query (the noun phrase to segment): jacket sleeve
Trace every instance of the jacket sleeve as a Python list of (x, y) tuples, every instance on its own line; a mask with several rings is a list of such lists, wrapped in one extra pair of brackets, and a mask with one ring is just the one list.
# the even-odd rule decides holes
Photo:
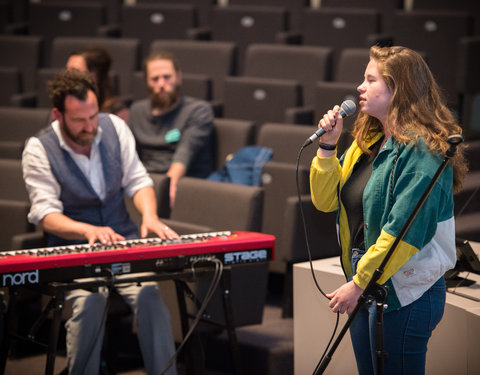
[(310, 185), (312, 202), (318, 210), (325, 212), (331, 212), (338, 209), (338, 186), (341, 175), (341, 168), (340, 163), (336, 155), (325, 158), (321, 158), (316, 155), (312, 161), (310, 172)]

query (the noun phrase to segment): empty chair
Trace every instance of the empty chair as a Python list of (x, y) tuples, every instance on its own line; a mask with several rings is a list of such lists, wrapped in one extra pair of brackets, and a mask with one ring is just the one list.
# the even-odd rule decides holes
[(141, 43), (142, 55), (144, 56), (148, 54), (151, 42), (156, 39), (187, 39), (190, 31), (197, 26), (196, 10), (192, 5), (184, 4), (158, 4), (143, 3), (131, 6), (123, 4), (122, 11), (121, 32), (123, 37), (140, 39)]
[(320, 9), (309, 9), (304, 11), (303, 30), (302, 28), (303, 40), (303, 44), (308, 45), (313, 45), (328, 46), (333, 48), (333, 61), (334, 73), (339, 59), (340, 51), (345, 48), (354, 47), (364, 47), (370, 34), (378, 34), (380, 31), (380, 15), (378, 11), (371, 9), (354, 9), (322, 8)]
[(450, 0), (437, 0), (432, 2), (431, 0), (415, 0), (412, 5), (412, 9), (416, 11), (419, 10), (434, 10), (457, 11), (462, 11), (468, 13), (474, 17), (474, 33), (479, 36), (480, 32), (480, 4), (478, 1), (464, 0), (448, 1)]
[(321, 0), (321, 8), (351, 8), (374, 9), (381, 14), (381, 31), (385, 33), (390, 32), (392, 17), (394, 11), (404, 9), (404, 0), (365, 0), (361, 1), (351, 0)]
[(198, 22), (200, 26), (209, 26), (211, 23), (211, 14), (213, 7), (217, 4), (217, 0), (174, 0), (176, 1), (168, 0), (136, 0), (137, 4), (145, 3), (146, 4), (150, 3), (161, 4), (165, 3), (170, 4), (174, 3), (177, 4), (187, 4), (192, 5), (196, 8), (198, 16)]
[(343, 82), (356, 83), (360, 84), (363, 80), (365, 69), (368, 64), (370, 51), (368, 48), (345, 48), (340, 53), (339, 60), (334, 81)]
[(303, 101), (303, 106), (312, 106), (315, 100), (315, 85), (317, 81), (327, 81), (331, 80), (331, 69), (332, 49), (328, 47), (272, 44), (251, 44), (247, 49), (245, 64), (244, 76), (251, 77), (286, 79), (296, 80), (302, 85)]
[(50, 112), (48, 109), (30, 108), (0, 107), (0, 158), (7, 158), (20, 159), (23, 150), (24, 144), (28, 137), (35, 135), (39, 130), (48, 125), (48, 121)]
[(20, 160), (6, 159), (0, 159), (0, 172), (2, 177), (0, 180), (0, 223), (2, 226), (2, 231), (0, 235), (0, 250), (10, 250), (12, 236), (19, 233), (23, 233), (33, 231), (34, 227), (26, 221), (30, 205), (28, 196), (23, 180), (22, 169)]
[(8, 106), (13, 104), (13, 96), (20, 93), (22, 84), (21, 79), (21, 75), (20, 71), (16, 68), (12, 67), (4, 67), (0, 66), (0, 82), (2, 83), (0, 89), (0, 106)]
[(249, 44), (254, 43), (273, 43), (277, 42), (280, 33), (288, 30), (288, 14), (286, 9), (277, 7), (255, 6), (237, 6), (232, 5), (225, 7), (217, 7), (213, 9), (211, 29), (212, 29), (212, 39), (216, 41), (228, 41), (235, 42), (238, 47), (238, 72), (242, 73), (246, 49)]
[(17, 69), (21, 72), (22, 78), (22, 92), (34, 90), (35, 84), (35, 71), (40, 67), (43, 48), (43, 38), (39, 36), (11, 35), (0, 35), (0, 49), (2, 52), (2, 56), (0, 62), (0, 66), (7, 67), (12, 67)]
[(441, 11), (417, 11), (405, 12), (399, 11), (395, 13), (393, 20), (392, 33), (395, 45), (401, 45), (415, 50), (424, 52), (428, 57), (428, 63), (440, 86), (445, 90), (449, 104), (453, 106), (457, 106), (458, 102), (456, 91), (456, 77), (455, 72), (457, 71), (459, 42), (460, 38), (470, 35), (471, 29), (471, 16), (466, 13), (461, 12)]
[(255, 121), (259, 124), (267, 122), (287, 122), (287, 110), (290, 108), (298, 107), (302, 104), (301, 87), (297, 81), (277, 79), (270, 79), (246, 77), (229, 77), (225, 79), (225, 92), (224, 99), (223, 116), (227, 118), (251, 120)]
[(45, 44), (44, 48), (45, 52), (44, 59), (44, 63), (46, 66), (49, 62), (51, 41), (56, 37), (63, 36), (75, 36), (90, 37), (102, 35), (102, 28), (106, 23), (106, 10), (103, 4), (96, 2), (37, 2), (29, 4), (29, 18), (28, 23), (30, 35), (40, 35), (44, 38)]
[(215, 170), (216, 170), (222, 167), (230, 156), (242, 148), (249, 145), (253, 144), (256, 125), (254, 121), (228, 119), (224, 118), (214, 118), (214, 134), (216, 155)]
[[(122, 0), (82, 0), (82, 2), (90, 2), (99, 3), (105, 6), (106, 18), (108, 24), (117, 24), (120, 20), (120, 9), (123, 2)], [(64, 2), (78, 2), (78, 0), (40, 0), (45, 3), (50, 2), (58, 3), (59, 1)]]
[(138, 39), (122, 38), (118, 39), (108, 38), (94, 38), (72, 37), (59, 37), (54, 39), (52, 43), (51, 60), (51, 67), (55, 68), (64, 68), (66, 62), (71, 53), (79, 49), (87, 47), (100, 47), (106, 50), (110, 55), (112, 59), (112, 70), (118, 77), (119, 95), (127, 97), (132, 93), (132, 73), (140, 68), (140, 43)]
[(150, 51), (165, 50), (172, 52), (178, 59), (183, 73), (202, 74), (206, 75), (212, 80), (213, 86), (213, 99), (218, 100), (222, 100), (224, 93), (224, 79), (229, 76), (236, 74), (236, 46), (234, 42), (200, 41), (178, 40), (154, 40), (150, 47)]
[[(260, 3), (265, 6), (273, 6), (282, 7), (286, 9), (289, 15), (289, 29), (293, 30), (297, 30), (301, 29), (302, 25), (302, 12), (305, 8), (309, 6), (310, 1), (306, 0), (264, 0)], [(229, 0), (228, 5), (258, 5), (259, 2), (255, 0)]]

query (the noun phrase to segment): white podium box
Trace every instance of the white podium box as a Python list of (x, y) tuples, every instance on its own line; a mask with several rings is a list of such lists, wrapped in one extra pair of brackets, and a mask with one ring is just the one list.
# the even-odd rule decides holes
[[(447, 293), (445, 312), (442, 320), (434, 331), (430, 340), (427, 353), (426, 374), (445, 375), (480, 375), (480, 302), (474, 299), (480, 299), (480, 275), (469, 274), (467, 278), (477, 281), (472, 287), (460, 287), (455, 290), (463, 295)], [(295, 264), (293, 268), (294, 286), (294, 371), (295, 375), (312, 375), (320, 359), (332, 334), (337, 316), (328, 308), (328, 300), (320, 294), (314, 283), (309, 262)], [(317, 260), (313, 262), (313, 269), (320, 287), (327, 293), (332, 291), (344, 283), (345, 279), (340, 263), (339, 257)], [(330, 361), (324, 374), (347, 375), (357, 374), (355, 360), (348, 331)], [(344, 313), (340, 318), (337, 336), (347, 319)], [(472, 297), (467, 299), (464, 295)]]

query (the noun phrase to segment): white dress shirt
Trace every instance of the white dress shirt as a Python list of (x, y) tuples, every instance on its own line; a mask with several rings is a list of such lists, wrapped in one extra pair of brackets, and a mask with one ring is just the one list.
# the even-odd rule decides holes
[[(37, 224), (49, 213), (56, 212), (63, 213), (63, 205), (60, 199), (61, 189), (51, 170), (46, 152), (40, 140), (36, 137), (31, 137), (27, 142), (22, 157), (23, 175), (31, 204), (28, 220), (33, 224)], [(109, 114), (119, 138), (123, 171), (122, 184), (127, 195), (131, 197), (140, 189), (147, 186), (153, 186), (153, 182), (140, 160), (136, 151), (135, 140), (127, 124), (117, 116)], [(51, 125), (59, 139), (60, 146), (69, 153), (86, 177), (102, 201), (106, 194), (106, 183), (103, 172), (101, 159), (98, 145), (100, 141), (102, 129), (98, 127), (98, 133), (92, 144), (90, 157), (75, 153), (66, 143), (61, 132), (59, 123), (56, 119)]]

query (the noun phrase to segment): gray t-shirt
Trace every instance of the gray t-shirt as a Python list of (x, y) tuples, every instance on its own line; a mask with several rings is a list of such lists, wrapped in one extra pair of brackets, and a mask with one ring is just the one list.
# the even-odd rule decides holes
[(148, 172), (157, 173), (163, 173), (167, 172), (172, 162), (178, 162), (184, 164), (187, 170), (186, 175), (188, 176), (205, 178), (213, 171), (213, 112), (211, 107), (207, 102), (189, 97), (183, 97), (176, 108), (165, 114), (153, 117), (150, 98), (136, 101), (132, 105), (130, 111), (129, 124), (136, 140), (138, 153)]

